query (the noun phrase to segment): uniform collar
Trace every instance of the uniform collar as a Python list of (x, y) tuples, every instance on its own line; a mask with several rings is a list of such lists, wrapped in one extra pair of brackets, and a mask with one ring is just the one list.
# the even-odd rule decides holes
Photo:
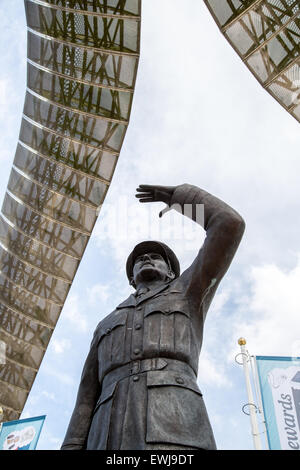
[(144, 295), (143, 295), (139, 298), (134, 295), (136, 294), (131, 294), (128, 298), (117, 306), (117, 309), (127, 307), (133, 307), (137, 306), (141, 303), (168, 288), (169, 288), (170, 284), (171, 283), (165, 283), (167, 284), (163, 284), (156, 288), (152, 290), (150, 290)]
[(144, 295), (139, 298), (136, 299), (136, 304), (138, 305), (148, 299), (169, 288), (170, 283), (165, 283), (167, 284), (163, 284), (156, 288), (152, 290), (150, 290)]
[(136, 299), (134, 295), (135, 294), (131, 294), (126, 300), (121, 303), (116, 307), (117, 309), (127, 307), (135, 307), (136, 305)]

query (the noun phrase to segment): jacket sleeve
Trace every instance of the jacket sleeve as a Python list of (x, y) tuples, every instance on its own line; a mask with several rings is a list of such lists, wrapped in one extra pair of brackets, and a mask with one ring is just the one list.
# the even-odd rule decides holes
[(203, 245), (191, 266), (182, 274), (181, 279), (183, 280), (188, 298), (193, 302), (196, 308), (201, 308), (205, 315), (219, 283), (229, 267), (241, 240), (245, 227), (244, 221), (240, 215), (228, 205), (216, 197), (197, 187), (188, 184), (184, 184), (177, 187), (172, 195), (171, 205), (177, 205), (177, 210), (181, 210), (182, 213), (202, 225), (206, 232), (206, 237)]
[(97, 329), (91, 343), (90, 350), (85, 362), (82, 373), (76, 401), (69, 425), (62, 445), (60, 450), (79, 450), (85, 448), (88, 434), (95, 406), (100, 394), (101, 387), (98, 378), (97, 336)]

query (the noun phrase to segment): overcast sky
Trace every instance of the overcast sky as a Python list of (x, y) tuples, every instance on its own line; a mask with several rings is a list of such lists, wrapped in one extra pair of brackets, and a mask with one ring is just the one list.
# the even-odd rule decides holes
[[(253, 355), (300, 356), (299, 310), (300, 300), (299, 194), (300, 148), (299, 124), (261, 87), (220, 33), (203, 2), (198, 0), (149, 0), (143, 2), (142, 21), (141, 55), (130, 123), (110, 189), (26, 405), (22, 417), (47, 415), (37, 449), (56, 449), (60, 447), (73, 409), (82, 368), (94, 330), (99, 321), (131, 293), (125, 273), (126, 258), (135, 243), (147, 238), (162, 239), (177, 253), (183, 270), (191, 263), (204, 239), (204, 231), (190, 223), (182, 223), (180, 216), (168, 214), (158, 220), (160, 205), (140, 205), (134, 196), (136, 188), (140, 183), (174, 185), (188, 183), (197, 185), (222, 199), (236, 209), (246, 220), (246, 231), (238, 252), (215, 297), (207, 317), (198, 381), (204, 397), (219, 449), (253, 449), (249, 418), (240, 411), (247, 398), (242, 367), (235, 363), (235, 356), (239, 351), (237, 340), (242, 336), (246, 338), (248, 351)], [(1, 27), (0, 36), (1, 59), (0, 82), (1, 170), (0, 175), (2, 204), (18, 138), (25, 91), (26, 69), (26, 33), (23, 0), (0, 1)]]

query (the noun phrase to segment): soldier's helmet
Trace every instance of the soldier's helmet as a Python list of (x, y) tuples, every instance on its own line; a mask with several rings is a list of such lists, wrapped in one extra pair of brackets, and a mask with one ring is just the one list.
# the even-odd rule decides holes
[(126, 270), (129, 281), (131, 281), (133, 274), (133, 268), (136, 258), (141, 255), (148, 253), (159, 253), (165, 260), (175, 275), (175, 278), (179, 277), (180, 273), (180, 265), (178, 260), (174, 252), (165, 244), (161, 242), (151, 240), (149, 241), (144, 241), (135, 246), (135, 247), (128, 257), (126, 265)]

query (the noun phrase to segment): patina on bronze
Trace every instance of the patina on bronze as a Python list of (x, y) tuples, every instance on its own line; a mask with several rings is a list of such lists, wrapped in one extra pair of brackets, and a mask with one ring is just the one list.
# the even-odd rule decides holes
[(210, 304), (220, 282), (231, 262), (244, 232), (244, 221), (238, 213), (219, 199), (195, 186), (184, 184), (175, 187), (163, 186), (141, 185), (136, 196), (143, 202), (163, 201), (168, 205), (192, 205), (193, 210), (188, 212), (195, 221), (197, 204), (204, 204), (204, 227), (207, 235), (203, 245), (191, 266), (180, 275), (179, 261), (171, 249), (161, 242), (147, 241), (136, 246), (127, 261), (127, 275), (136, 292), (123, 302), (97, 325), (84, 367), (74, 411), (61, 449), (127, 450), (176, 449), (217, 449), (200, 389), (197, 384), (198, 361), (202, 343), (204, 320)]

